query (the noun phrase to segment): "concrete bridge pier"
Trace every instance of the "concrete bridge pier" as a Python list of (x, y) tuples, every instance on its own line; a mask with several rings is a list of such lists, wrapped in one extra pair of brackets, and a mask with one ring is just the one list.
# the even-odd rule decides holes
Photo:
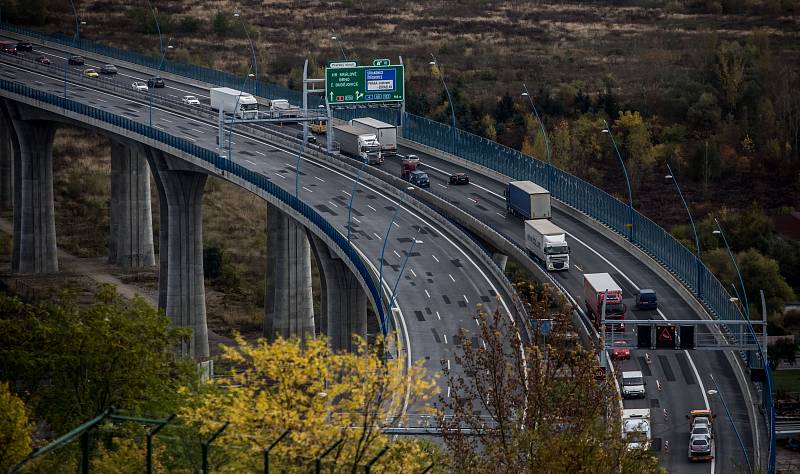
[(353, 338), (354, 333), (366, 339), (367, 329), (367, 298), (357, 278), (341, 259), (319, 238), (308, 233), (320, 271), (322, 295), (321, 299), (322, 313), (326, 316), (327, 322), (326, 334), (333, 350), (354, 352)]
[(14, 148), (12, 142), (12, 136), (13, 130), (10, 121), (0, 115), (0, 209), (9, 209), (13, 208)]
[(504, 271), (506, 267), (508, 259), (507, 255), (501, 253), (495, 252), (492, 256), (492, 260), (497, 264), (500, 269)]
[(274, 205), (267, 204), (267, 262), (265, 304), (264, 336), (271, 340), (281, 337), (285, 338), (296, 337), (302, 339), (313, 338), (315, 334), (313, 307), (310, 250), (305, 228)]
[(111, 209), (110, 216), (111, 228), (109, 244), (109, 262), (125, 268), (140, 268), (155, 265), (150, 194), (150, 168), (140, 146), (112, 141), (111, 152)]
[(14, 145), (13, 181), (14, 211), (14, 225), (12, 270), (21, 273), (45, 273), (58, 271), (53, 188), (52, 155), (53, 140), (57, 126), (56, 122), (41, 120), (23, 120), (12, 117)]
[(192, 169), (177, 159), (151, 148), (146, 148), (147, 158), (156, 179), (160, 202), (159, 266), (159, 308), (164, 310), (175, 326), (191, 328), (193, 335), (179, 347), (180, 353), (200, 360), (209, 357), (209, 349), (205, 299), (203, 261), (202, 216), (202, 199), (207, 176), (204, 172)]

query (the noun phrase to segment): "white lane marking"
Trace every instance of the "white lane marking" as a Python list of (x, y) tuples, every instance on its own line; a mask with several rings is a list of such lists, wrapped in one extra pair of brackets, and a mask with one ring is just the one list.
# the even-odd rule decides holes
[(316, 176), (314, 176), (314, 178), (322, 182), (325, 182), (325, 180)]
[(450, 398), (451, 390), (451, 388), (448, 384), (447, 391), (447, 398)]
[(573, 265), (578, 271), (583, 272), (583, 269), (579, 266), (577, 264), (573, 263)]
[(275, 173), (279, 176), (285, 179), (289, 179), (287, 177), (280, 173)]
[(165, 128), (161, 126), (156, 124), (157, 125), (153, 125), (154, 127), (159, 129), (162, 130), (166, 130)]
[[(400, 225), (398, 224), (394, 221), (392, 221), (392, 224), (398, 228), (400, 228)], [(420, 243), (422, 242), (417, 242)]]
[(373, 233), (373, 235), (375, 235), (379, 240), (383, 240), (382, 237), (377, 234), (378, 233)]
[[(451, 360), (447, 359), (447, 369), (450, 370), (451, 368), (450, 361)], [(445, 337), (445, 341), (447, 344), (446, 339), (446, 334)]]
[(375, 212), (377, 212), (377, 211), (373, 206), (369, 205), (368, 206), (369, 208)]
[(448, 275), (452, 281), (453, 282), (455, 282), (455, 280), (453, 276), (451, 275), (453, 274), (448, 274)]
[[(198, 129), (190, 128), (192, 129), (188, 129), (197, 133), (203, 134), (201, 133), (204, 133), (200, 130), (196, 130)], [(231, 143), (235, 145), (235, 142), (233, 142)]]
[(440, 262), (438, 258), (434, 255), (432, 253), (431, 257), (432, 255), (432, 259), (433, 257), (434, 259), (438, 264)]
[[(488, 193), (503, 199), (505, 198), (501, 195), (496, 193), (480, 185), (470, 182), (469, 184), (478, 188)], [(421, 164), (449, 177), (453, 173), (447, 172), (433, 166), (426, 162)]]
[(503, 214), (499, 212), (496, 212), (496, 214), (503, 218), (505, 218), (507, 217)]
[(395, 250), (393, 250), (393, 253), (399, 258), (401, 258), (400, 254)]
[(352, 196), (349, 192), (342, 190), (342, 192), (348, 196)]
[(478, 319), (474, 319), (474, 320), (476, 324), (476, 326), (480, 327), (480, 323)]
[(184, 138), (190, 141), (194, 142), (197, 141), (193, 138), (187, 135), (188, 136), (184, 136)]
[[(448, 344), (448, 342), (446, 334), (443, 334), (444, 339), (444, 343), (447, 344)], [(449, 359), (448, 362), (448, 371), (450, 367), (449, 366)]]
[(306, 186), (302, 186), (302, 190), (303, 189), (309, 192), (309, 193), (313, 193), (313, 191), (307, 187)]
[(359, 223), (361, 223), (361, 222), (357, 217), (353, 216), (352, 219), (353, 220), (354, 220)]
[[(600, 258), (624, 278), (632, 285), (637, 292), (641, 288), (633, 282), (628, 276), (606, 258), (586, 243), (571, 234), (567, 232), (567, 234), (574, 240), (588, 249)], [(705, 389), (694, 362), (688, 350), (684, 350), (688, 360), (692, 367), (699, 384), (701, 393), (707, 410), (709, 406)], [(656, 311), (662, 319), (666, 321), (668, 320), (660, 308)], [(715, 459), (712, 458), (711, 471), (713, 474), (715, 467)]]
[(441, 184), (439, 183), (435, 183), (439, 186), (443, 188), (447, 189), (447, 186)]
[[(94, 99), (99, 102), (101, 102), (106, 103), (107, 101), (103, 99), (98, 98)], [(164, 120), (163, 118), (162, 120)]]
[(253, 165), (256, 165), (256, 163), (248, 159), (245, 160), (245, 161)]
[(416, 279), (417, 275), (414, 271), (413, 268), (409, 268), (409, 270)]
[(436, 313), (437, 319), (441, 320), (441, 317), (439, 312), (437, 310)]
[(426, 288), (425, 290), (424, 290), (428, 298), (431, 298), (430, 294)]
[(172, 123), (172, 120), (170, 120), (165, 118), (161, 118), (161, 120), (165, 122)]
[(466, 295), (464, 294), (462, 294), (463, 297), (467, 304), (469, 304), (469, 301)]
[(339, 206), (331, 201), (329, 200), (328, 199), (329, 204), (330, 204), (334, 207), (338, 208)]
[(262, 156), (266, 156), (265, 153), (258, 151), (256, 151), (254, 152)]

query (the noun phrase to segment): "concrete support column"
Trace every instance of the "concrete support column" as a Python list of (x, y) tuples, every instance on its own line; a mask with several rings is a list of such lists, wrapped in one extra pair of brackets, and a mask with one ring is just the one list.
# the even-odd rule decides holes
[(181, 161), (150, 147), (144, 149), (158, 188), (160, 206), (159, 245), (159, 309), (164, 309), (174, 326), (191, 328), (193, 335), (178, 348), (180, 353), (199, 359), (206, 359), (209, 355), (208, 333), (206, 317), (203, 263), (202, 214), (203, 191), (208, 176), (204, 172), (174, 169), (182, 165)]
[(150, 169), (145, 156), (141, 154), (138, 146), (129, 146), (112, 140), (111, 155), (111, 228), (109, 246), (109, 262), (114, 263), (124, 268), (139, 268), (155, 265), (150, 194)]
[(54, 122), (35, 120), (29, 121), (13, 119), (12, 122), (16, 139), (14, 170), (14, 246), (12, 262), (12, 270), (22, 273), (42, 273), (58, 271), (54, 210), (52, 159), (53, 138), (57, 127)]
[(264, 334), (270, 341), (280, 337), (286, 338), (295, 337), (302, 339), (314, 337), (314, 326), (310, 250), (309, 244), (304, 227), (275, 206), (268, 204), (267, 213), (267, 262), (265, 304)]
[(13, 207), (14, 148), (12, 142), (12, 134), (13, 132), (11, 123), (0, 114), (0, 209), (9, 209)]
[(327, 325), (326, 335), (333, 350), (354, 351), (353, 338), (354, 333), (366, 339), (367, 329), (367, 298), (357, 278), (337, 255), (330, 251), (329, 247), (320, 239), (315, 236), (310, 236), (320, 272), (322, 312), (326, 315)]

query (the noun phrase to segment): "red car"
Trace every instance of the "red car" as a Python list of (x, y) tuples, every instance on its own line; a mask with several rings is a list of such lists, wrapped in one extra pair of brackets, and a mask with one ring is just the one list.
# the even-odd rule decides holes
[(613, 346), (614, 346), (611, 350), (611, 356), (612, 360), (629, 360), (631, 357), (631, 353), (629, 348), (627, 347), (628, 343), (624, 340), (618, 340), (613, 342)]

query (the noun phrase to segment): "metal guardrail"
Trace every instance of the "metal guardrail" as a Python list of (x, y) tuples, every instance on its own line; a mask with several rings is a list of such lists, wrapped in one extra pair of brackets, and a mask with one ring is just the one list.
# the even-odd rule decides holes
[[(448, 152), (516, 179), (533, 181), (549, 189), (553, 197), (597, 220), (618, 234), (629, 236), (631, 241), (658, 262), (694, 293), (714, 317), (731, 320), (741, 319), (738, 309), (731, 301), (726, 289), (695, 255), (654, 222), (636, 211), (631, 213), (633, 222), (627, 223), (628, 206), (604, 191), (576, 177), (520, 152), (462, 130), (452, 130), (450, 126), (411, 114), (401, 116), (403, 137)], [(257, 81), (250, 81), (242, 87), (243, 81), (234, 75), (201, 67), (165, 61), (161, 70), (205, 82), (242, 89), (255, 95), (271, 98), (288, 98), (298, 104), (301, 99), (300, 92)], [(92, 52), (158, 70), (160, 58), (150, 57), (121, 50), (83, 39), (76, 42), (66, 35), (49, 35), (1, 22), (0, 29)], [(755, 358), (747, 358), (750, 363), (757, 362), (765, 371), (768, 389), (761, 390), (771, 439), (770, 444), (769, 472), (775, 471), (774, 432), (774, 405), (771, 394), (771, 372), (762, 348)], [(337, 116), (367, 115), (397, 124), (386, 112), (378, 112), (373, 108), (353, 108), (337, 112)], [(309, 102), (312, 107), (320, 104), (320, 98), (311, 95)]]

